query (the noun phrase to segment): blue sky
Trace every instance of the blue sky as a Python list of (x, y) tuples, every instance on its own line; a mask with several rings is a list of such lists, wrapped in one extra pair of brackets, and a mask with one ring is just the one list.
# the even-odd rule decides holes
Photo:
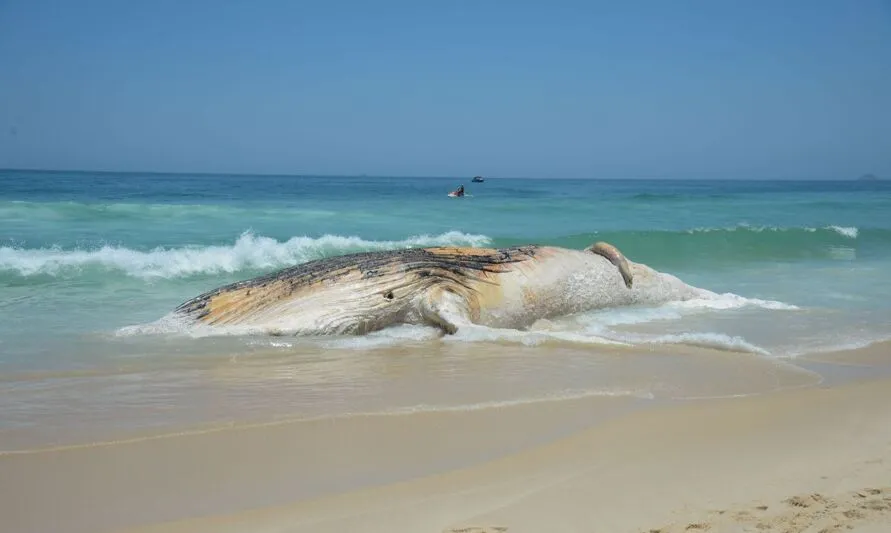
[(870, 172), (891, 178), (891, 2), (886, 0), (560, 1), (254, 1), (0, 0), (0, 167), (139, 171), (466, 176), (736, 178), (847, 178)]

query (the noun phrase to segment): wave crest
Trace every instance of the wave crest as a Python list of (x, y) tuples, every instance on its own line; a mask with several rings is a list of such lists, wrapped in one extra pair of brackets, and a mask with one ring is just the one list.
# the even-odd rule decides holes
[(811, 227), (792, 227), (770, 226), (754, 226), (747, 224), (740, 224), (736, 226), (720, 228), (703, 227), (690, 229), (687, 233), (705, 233), (746, 231), (755, 233), (770, 232), (795, 232), (816, 233), (820, 231), (828, 231), (852, 239), (856, 239), (859, 234), (859, 228), (851, 226), (851, 227), (832, 225), (819, 228)]
[(12, 247), (0, 247), (0, 271), (10, 271), (21, 276), (34, 276), (41, 275), (58, 276), (73, 275), (90, 268), (123, 272), (128, 276), (146, 279), (157, 278), (172, 278), (236, 272), (247, 270), (279, 268), (329, 256), (355, 252), (429, 246), (485, 246), (491, 242), (490, 237), (451, 231), (435, 236), (421, 235), (398, 241), (371, 241), (352, 236), (327, 235), (317, 238), (301, 236), (292, 238), (284, 242), (247, 232), (243, 233), (232, 245), (167, 248), (161, 247), (146, 251), (108, 245), (92, 250), (65, 250), (60, 248), (24, 249)]

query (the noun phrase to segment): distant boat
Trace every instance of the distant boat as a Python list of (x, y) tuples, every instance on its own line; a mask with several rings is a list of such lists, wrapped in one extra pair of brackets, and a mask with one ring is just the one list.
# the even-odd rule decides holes
[(860, 181), (875, 181), (879, 180), (878, 176), (871, 174), (868, 174), (861, 176), (857, 179)]
[(475, 183), (480, 183), (484, 182), (484, 178), (480, 176), (474, 176), (471, 181)]

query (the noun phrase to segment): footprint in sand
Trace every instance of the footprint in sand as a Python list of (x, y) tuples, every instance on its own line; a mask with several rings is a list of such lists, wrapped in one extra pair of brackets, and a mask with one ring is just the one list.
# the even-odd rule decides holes
[(793, 507), (797, 507), (808, 508), (817, 504), (825, 504), (827, 500), (824, 496), (818, 493), (814, 493), (814, 494), (803, 496), (802, 495), (794, 496), (785, 500), (784, 503)]
[(712, 511), (709, 521), (677, 524), (656, 529), (650, 529), (649, 533), (687, 533), (706, 530), (717, 533), (746, 531), (771, 533), (778, 532), (835, 533), (851, 529), (864, 521), (883, 522), (891, 519), (891, 488), (867, 488), (831, 497), (818, 493), (794, 495), (771, 507), (765, 504)]

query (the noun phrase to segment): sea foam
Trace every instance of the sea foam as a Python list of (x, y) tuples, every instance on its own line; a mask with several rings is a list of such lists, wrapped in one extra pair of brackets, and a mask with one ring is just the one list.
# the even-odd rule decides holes
[(233, 273), (245, 270), (279, 268), (329, 256), (355, 252), (430, 246), (486, 246), (492, 241), (488, 236), (452, 231), (438, 235), (419, 235), (396, 241), (381, 241), (367, 240), (354, 236), (325, 235), (317, 238), (298, 236), (283, 242), (246, 231), (231, 245), (204, 246), (160, 247), (147, 251), (107, 245), (93, 250), (66, 250), (59, 248), (25, 249), (12, 247), (0, 247), (0, 271), (11, 271), (22, 276), (46, 275), (55, 276), (73, 275), (84, 269), (93, 268), (122, 272), (128, 276), (139, 278), (178, 278), (199, 275)]

